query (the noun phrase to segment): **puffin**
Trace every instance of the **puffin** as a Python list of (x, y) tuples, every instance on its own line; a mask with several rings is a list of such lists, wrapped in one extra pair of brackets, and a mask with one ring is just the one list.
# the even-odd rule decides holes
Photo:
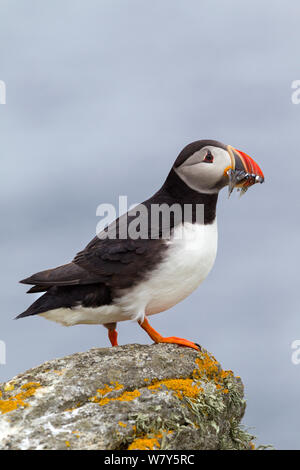
[(81, 324), (100, 324), (107, 328), (111, 346), (118, 346), (117, 323), (129, 320), (137, 322), (155, 343), (172, 343), (199, 350), (200, 346), (193, 341), (176, 337), (163, 337), (149, 323), (149, 316), (168, 310), (191, 294), (207, 277), (215, 262), (218, 238), (216, 208), (220, 190), (228, 185), (229, 196), (235, 188), (243, 194), (254, 184), (264, 182), (264, 174), (256, 162), (247, 154), (233, 147), (214, 140), (199, 140), (186, 145), (178, 156), (161, 188), (151, 197), (118, 218), (96, 235), (88, 245), (74, 257), (70, 263), (34, 274), (19, 282), (32, 286), (27, 293), (44, 293), (16, 318), (38, 315), (66, 326)]

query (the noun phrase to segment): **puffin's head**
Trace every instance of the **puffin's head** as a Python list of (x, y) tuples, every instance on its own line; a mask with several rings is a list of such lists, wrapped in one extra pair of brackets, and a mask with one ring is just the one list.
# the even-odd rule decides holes
[(256, 183), (262, 183), (264, 180), (264, 176), (260, 168), (254, 160), (246, 154), (229, 145), (225, 145), (219, 142), (211, 140), (199, 140), (188, 145), (181, 151), (174, 164), (173, 169), (186, 185), (198, 192), (209, 194), (217, 193), (224, 186), (228, 185), (230, 194), (236, 186), (243, 193), (251, 186)]

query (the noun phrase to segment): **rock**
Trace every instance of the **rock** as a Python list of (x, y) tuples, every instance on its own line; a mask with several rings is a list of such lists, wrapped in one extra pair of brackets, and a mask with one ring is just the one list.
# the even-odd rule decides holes
[(171, 344), (141, 345), (133, 344), (112, 348), (95, 349), (50, 361), (19, 375), (7, 383), (0, 384), (0, 449), (104, 449), (108, 450), (139, 449), (173, 449), (177, 450), (216, 449), (248, 449), (252, 447), (251, 441), (253, 437), (239, 427), (245, 410), (242, 381), (230, 371), (223, 371), (217, 361), (205, 349), (201, 352)]

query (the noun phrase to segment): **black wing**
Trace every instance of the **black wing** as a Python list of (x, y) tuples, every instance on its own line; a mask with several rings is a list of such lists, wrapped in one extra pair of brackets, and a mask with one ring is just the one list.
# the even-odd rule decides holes
[[(150, 224), (145, 224), (146, 229), (146, 233), (142, 233), (141, 238), (133, 239), (130, 235), (130, 223), (137, 219), (136, 214), (134, 217), (128, 213), (119, 218), (90, 242), (85, 249), (77, 254), (73, 261), (79, 267), (94, 275), (100, 280), (112, 288), (126, 288), (131, 286), (137, 281), (142, 279), (146, 273), (152, 269), (159, 263), (162, 258), (163, 253), (167, 246), (161, 236), (161, 228), (157, 232), (157, 238), (152, 238), (150, 233), (151, 229)], [(143, 226), (143, 217), (139, 217), (139, 223)]]
[(19, 282), (34, 285), (28, 292), (42, 292), (54, 286), (70, 286), (102, 283), (111, 288), (126, 288), (131, 286), (140, 279), (160, 261), (166, 244), (161, 237), (161, 228), (157, 232), (159, 237), (152, 239), (145, 233), (142, 238), (133, 239), (128, 236), (128, 228), (131, 222), (138, 217), (129, 213), (119, 218), (90, 242), (85, 249), (78, 253), (71, 263), (51, 269), (37, 273)]

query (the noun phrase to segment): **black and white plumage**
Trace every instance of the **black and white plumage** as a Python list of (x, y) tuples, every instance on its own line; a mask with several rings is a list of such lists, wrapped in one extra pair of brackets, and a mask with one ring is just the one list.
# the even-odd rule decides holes
[[(244, 172), (245, 178), (239, 178), (239, 187), (245, 187), (258, 181), (257, 176), (263, 180), (263, 175), (257, 164), (245, 154), (216, 141), (204, 140), (194, 142), (185, 147), (176, 160), (165, 182), (160, 190), (142, 204), (148, 211), (148, 230), (147, 237), (133, 239), (129, 237), (112, 239), (107, 237), (107, 231), (112, 230), (112, 225), (89, 243), (85, 249), (77, 254), (72, 262), (63, 266), (37, 273), (20, 282), (34, 286), (27, 292), (44, 292), (19, 318), (37, 314), (67, 326), (78, 324), (102, 324), (114, 332), (117, 322), (127, 320), (136, 320), (149, 332), (143, 324), (148, 316), (168, 309), (188, 296), (206, 278), (214, 263), (217, 250), (217, 232), (216, 209), (219, 190), (230, 183), (229, 169), (234, 176), (235, 171)], [(159, 225), (156, 229), (160, 236), (151, 239), (151, 207), (155, 204), (165, 204), (170, 207), (174, 204), (179, 204), (182, 208), (186, 204), (190, 204), (192, 209), (190, 221), (171, 219), (170, 237), (164, 237), (164, 220), (159, 220)], [(122, 216), (116, 221), (117, 235), (121, 226), (124, 233), (136, 215), (129, 213), (126, 217)], [(196, 217), (197, 204), (204, 204), (204, 218), (200, 224)], [(249, 180), (249, 173), (256, 180)], [(111, 344), (116, 345), (116, 339)]]

